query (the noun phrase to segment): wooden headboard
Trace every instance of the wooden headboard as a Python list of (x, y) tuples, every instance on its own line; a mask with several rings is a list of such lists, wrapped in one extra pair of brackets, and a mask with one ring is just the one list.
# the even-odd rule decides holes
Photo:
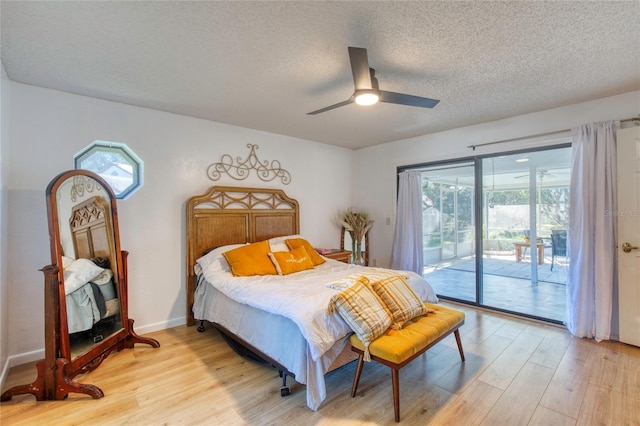
[(114, 272), (114, 280), (117, 275), (117, 268), (116, 255), (113, 226), (110, 216), (110, 206), (101, 196), (94, 196), (77, 205), (72, 208), (70, 220), (69, 220), (76, 259), (82, 258), (89, 259), (96, 257), (104, 257), (109, 259), (110, 267)]
[(299, 234), (299, 207), (297, 201), (287, 196), (282, 190), (236, 187), (214, 186), (205, 193), (189, 198), (186, 207), (186, 240), (187, 260), (186, 264), (187, 284), (187, 304), (186, 309), (187, 325), (195, 324), (192, 309), (196, 282), (193, 268), (197, 260), (208, 250), (225, 245), (251, 243), (279, 236)]

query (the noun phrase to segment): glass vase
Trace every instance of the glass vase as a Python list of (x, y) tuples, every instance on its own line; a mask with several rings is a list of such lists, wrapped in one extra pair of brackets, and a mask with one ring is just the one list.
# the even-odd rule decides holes
[(362, 255), (361, 245), (361, 241), (357, 241), (357, 239), (352, 234), (352, 250), (351, 263), (354, 264), (363, 266), (364, 264), (364, 259)]

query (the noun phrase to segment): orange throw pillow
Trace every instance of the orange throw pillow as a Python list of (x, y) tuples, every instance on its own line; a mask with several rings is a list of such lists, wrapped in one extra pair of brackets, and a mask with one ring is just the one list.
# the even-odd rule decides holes
[(234, 276), (272, 275), (276, 275), (277, 271), (269, 256), (270, 248), (267, 240), (247, 245), (222, 253), (228, 264)]
[(287, 251), (271, 252), (269, 255), (279, 275), (285, 275), (314, 268), (314, 265), (309, 256), (305, 248), (303, 246)]
[(314, 249), (308, 241), (302, 238), (294, 238), (285, 240), (285, 244), (286, 243), (290, 250), (303, 246), (307, 252), (312, 261), (315, 266), (325, 263), (325, 259)]

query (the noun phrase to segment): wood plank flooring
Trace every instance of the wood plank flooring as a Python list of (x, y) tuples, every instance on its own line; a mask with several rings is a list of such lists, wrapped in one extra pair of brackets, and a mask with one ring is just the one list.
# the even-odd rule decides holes
[[(613, 342), (598, 343), (573, 337), (562, 328), (443, 302), (466, 312), (466, 323), (460, 330), (466, 357), (466, 363), (460, 363), (454, 336), (450, 336), (400, 371), (401, 425), (640, 425), (640, 348)], [(82, 382), (98, 385), (106, 395), (99, 400), (72, 393), (67, 400), (38, 402), (30, 395), (19, 396), (0, 405), (0, 425), (263, 425), (280, 424), (303, 425), (394, 425), (390, 370), (375, 363), (365, 363), (356, 399), (349, 396), (356, 363), (350, 364), (327, 375), (327, 399), (316, 413), (306, 407), (305, 387), (288, 379), (293, 394), (282, 399), (279, 390), (281, 381), (276, 370), (241, 358), (226, 345), (218, 333), (210, 327), (202, 335), (193, 327), (182, 326), (149, 334), (161, 342), (159, 350), (141, 346), (112, 355), (96, 370), (78, 379)], [(12, 367), (3, 389), (20, 384), (31, 383), (35, 378), (35, 364)]]

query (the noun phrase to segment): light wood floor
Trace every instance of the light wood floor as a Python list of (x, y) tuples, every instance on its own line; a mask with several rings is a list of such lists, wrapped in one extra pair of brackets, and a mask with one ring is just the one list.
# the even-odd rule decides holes
[[(640, 425), (640, 348), (612, 342), (597, 343), (573, 337), (561, 328), (448, 304), (465, 311), (467, 318), (461, 332), (467, 362), (460, 362), (453, 335), (400, 371), (402, 425)], [(49, 425), (252, 425), (275, 424), (308, 425), (357, 425), (394, 424), (389, 368), (373, 363), (365, 364), (357, 397), (350, 398), (350, 389), (355, 367), (354, 362), (327, 375), (327, 398), (317, 413), (306, 407), (305, 387), (290, 381), (293, 395), (283, 398), (279, 394), (280, 380), (275, 369), (256, 364), (237, 356), (211, 327), (201, 335), (195, 328), (183, 326), (149, 334), (161, 342), (159, 350), (141, 346), (112, 355), (95, 371), (78, 379), (98, 386), (106, 393), (101, 400), (93, 400), (83, 395), (71, 394), (67, 400), (38, 402), (30, 395), (19, 396), (0, 405), (0, 424)], [(35, 380), (35, 367), (30, 364), (12, 368), (4, 388)]]

